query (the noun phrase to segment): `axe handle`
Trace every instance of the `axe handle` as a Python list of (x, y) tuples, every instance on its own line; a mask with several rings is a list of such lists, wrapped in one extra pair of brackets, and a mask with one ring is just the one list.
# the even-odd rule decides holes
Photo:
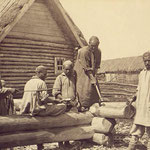
[(101, 103), (103, 100), (98, 87), (96, 84), (94, 84), (99, 97), (99, 105), (101, 105)]

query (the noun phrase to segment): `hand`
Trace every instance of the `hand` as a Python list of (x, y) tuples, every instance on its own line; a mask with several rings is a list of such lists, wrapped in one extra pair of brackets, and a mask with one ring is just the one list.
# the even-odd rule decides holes
[(94, 84), (92, 85), (96, 84), (96, 79), (93, 77), (91, 80), (91, 84)]
[(8, 88), (8, 91), (12, 93), (15, 93), (16, 91), (16, 89), (14, 88)]

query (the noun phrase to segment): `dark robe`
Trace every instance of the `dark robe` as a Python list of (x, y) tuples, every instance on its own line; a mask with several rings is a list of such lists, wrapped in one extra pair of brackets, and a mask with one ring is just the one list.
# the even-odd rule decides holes
[[(90, 51), (88, 46), (82, 47), (84, 48), (79, 49), (77, 59), (74, 68), (75, 72), (76, 70), (77, 76), (77, 83), (76, 88), (79, 97), (79, 101), (81, 105), (81, 106), (89, 108), (91, 105), (97, 102), (99, 102), (99, 97), (96, 90), (95, 86), (91, 84), (91, 78), (90, 74), (92, 74), (96, 79), (95, 74), (96, 70), (99, 68), (101, 61), (101, 52), (98, 48), (94, 53)], [(98, 83), (97, 84), (98, 86)]]

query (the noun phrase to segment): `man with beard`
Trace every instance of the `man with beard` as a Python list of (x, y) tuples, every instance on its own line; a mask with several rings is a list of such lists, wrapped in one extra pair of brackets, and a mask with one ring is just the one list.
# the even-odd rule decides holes
[(98, 88), (99, 87), (95, 75), (97, 73), (97, 69), (100, 67), (101, 59), (101, 52), (98, 47), (99, 43), (100, 43), (98, 38), (96, 36), (92, 36), (89, 40), (89, 45), (82, 48), (78, 50), (77, 60), (76, 61), (74, 69), (76, 71), (77, 75), (77, 83), (76, 87), (79, 98), (79, 101), (81, 105), (80, 112), (88, 110), (91, 105), (95, 103), (99, 103), (99, 97), (95, 86), (96, 84)]

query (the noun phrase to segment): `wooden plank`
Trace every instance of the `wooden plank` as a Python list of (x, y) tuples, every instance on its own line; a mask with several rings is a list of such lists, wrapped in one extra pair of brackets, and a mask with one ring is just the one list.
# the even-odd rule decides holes
[[(5, 79), (8, 80), (5, 82), (13, 81), (17, 81), (17, 82), (21, 80), (29, 80), (31, 76), (32, 75), (28, 76), (30, 75), (27, 76), (25, 75), (23, 76), (19, 77), (21, 76), (17, 77), (15, 76), (13, 77), (9, 76)], [(55, 77), (53, 73), (49, 73), (50, 77), (47, 77), (46, 80), (55, 80), (56, 77)], [(34, 75), (34, 74), (33, 73), (33, 75)]]
[[(14, 65), (10, 64), (8, 65), (2, 65), (1, 64), (0, 69), (12, 69), (10, 70), (16, 69), (29, 70), (30, 69), (31, 70), (35, 70), (35, 64), (34, 66), (32, 65), (33, 66), (27, 65), (16, 65), (12, 64)], [(47, 66), (46, 64), (45, 67), (47, 67), (49, 69), (54, 67), (54, 64), (51, 64)]]
[(102, 88), (101, 86), (101, 91), (104, 92), (109, 92), (107, 93), (112, 92), (121, 92), (134, 94), (136, 91), (137, 90), (127, 90), (123, 89), (111, 88)]
[(19, 32), (10, 32), (7, 36), (7, 37), (16, 38), (24, 39), (33, 40), (44, 41), (48, 42), (52, 42), (52, 43), (54, 42), (57, 43), (55, 42), (60, 43), (65, 43), (66, 45), (66, 40), (64, 38), (58, 37), (54, 37), (38, 34), (34, 34)]
[(128, 86), (126, 87), (130, 86), (133, 87), (137, 87), (137, 85), (129, 84), (122, 83), (114, 82), (99, 82), (100, 84), (111, 85), (115, 85)]
[(85, 139), (89, 139), (93, 137), (94, 133), (92, 126), (88, 125), (84, 126), (80, 126), (72, 127), (62, 128), (56, 129), (58, 128), (51, 130), (39, 131), (25, 132), (21, 133), (17, 133), (5, 135), (0, 136), (0, 147), (2, 148), (18, 146), (27, 145), (37, 144), (46, 143), (54, 142), (78, 140)]
[[(54, 57), (63, 57), (67, 59), (67, 58), (71, 59), (73, 58), (73, 54), (69, 54), (65, 53), (63, 54), (59, 53), (61, 54), (58, 53), (50, 54), (50, 57), (49, 54), (45, 55), (47, 54), (43, 55), (40, 55), (41, 53), (37, 53), (36, 55), (30, 51), (28, 51), (32, 53), (29, 55), (28, 56), (25, 51), (25, 54), (23, 51), (22, 55), (18, 54), (18, 51), (17, 53), (13, 52), (9, 53), (11, 54), (11, 57), (7, 51), (6, 55), (4, 52), (2, 57), (1, 60), (7, 60), (8, 57), (8, 60), (11, 60), (12, 57), (12, 59), (14, 58), (21, 59), (19, 58), (26, 59), (31, 59), (28, 61), (32, 62), (33, 59), (35, 59), (34, 61), (38, 60), (39, 63), (44, 61), (45, 62), (49, 62), (50, 59), (50, 62), (54, 61)], [(39, 58), (39, 54), (40, 56)]]
[(61, 32), (60, 28), (57, 26), (55, 26), (57, 25), (52, 22), (45, 20), (45, 21), (37, 19), (38, 20), (31, 20), (31, 18), (22, 18), (16, 26), (21, 26), (19, 27), (28, 26), (42, 27), (45, 28), (51, 28), (57, 31)]
[(1, 44), (1, 50), (5, 49), (9, 50), (9, 46), (10, 48), (14, 48), (15, 51), (19, 50), (17, 49), (25, 50), (23, 49), (27, 50), (25, 49), (30, 50), (34, 51), (33, 50), (35, 51), (36, 50), (41, 50), (39, 51), (40, 53), (42, 49), (42, 51), (49, 50), (45, 52), (50, 52), (51, 51), (52, 52), (57, 51), (61, 52), (62, 51), (72, 52), (73, 54), (73, 49), (69, 48), (59, 47), (60, 48), (56, 47), (51, 47), (45, 46), (31, 45), (27, 45), (23, 44), (25, 45), (19, 44)]
[(23, 25), (22, 24), (32, 25), (36, 24), (34, 25), (45, 26), (42, 24), (45, 24), (47, 26), (52, 26), (54, 29), (59, 30), (60, 30), (60, 27), (53, 21), (55, 20), (51, 20), (47, 19), (49, 20), (42, 18), (37, 18), (30, 16), (32, 17), (28, 16), (26, 16), (22, 18), (19, 22), (19, 24)]
[(60, 48), (73, 49), (72, 45), (70, 44), (72, 43), (61, 44), (57, 43), (53, 43), (42, 41), (38, 41), (26, 40), (22, 39), (8, 38), (6, 37), (0, 45), (2, 45), (2, 47), (4, 42), (4, 45), (7, 44), (17, 44), (21, 45), (25, 46), (23, 45), (28, 46), (33, 45), (34, 46), (38, 46), (51, 47)]
[(66, 127), (79, 125), (83, 125), (90, 124), (93, 118), (93, 116), (90, 112), (82, 113), (75, 113), (71, 112), (73, 113), (66, 113), (58, 116), (53, 117), (47, 116), (49, 117), (35, 117), (19, 115), (17, 116), (0, 116), (0, 133), (3, 133), (14, 132), (14, 128), (16, 133), (16, 131), (25, 131), (43, 129), (47, 129), (59, 127)]
[(9, 32), (21, 18), (29, 8), (34, 2), (36, 0), (31, 0), (26, 4), (24, 5), (22, 9), (21, 9), (19, 14), (18, 15), (14, 20), (15, 21), (11, 22), (8, 26), (7, 24), (7, 28), (6, 26), (5, 29), (1, 32), (0, 37), (0, 43), (2, 41)]
[(11, 65), (9, 66), (18, 65), (18, 62), (20, 66), (26, 65), (35, 66), (35, 67), (39, 65), (49, 66), (49, 64), (52, 64), (54, 67), (54, 61), (50, 61), (50, 63), (43, 63), (39, 62), (41, 63), (37, 62), (27, 62), (19, 61), (21, 62), (14, 61), (8, 60), (10, 61), (6, 61), (0, 62), (0, 64), (5, 66), (6, 65)]
[(10, 31), (17, 32), (30, 33), (30, 34), (34, 33), (32, 34), (39, 34), (46, 35), (49, 36), (47, 35), (51, 36), (64, 38), (64, 36), (61, 31), (51, 27), (52, 26), (45, 27), (47, 28), (43, 27), (34, 26), (30, 25), (26, 26), (22, 26), (18, 25), (19, 26), (15, 26), (15, 28), (14, 28)]

